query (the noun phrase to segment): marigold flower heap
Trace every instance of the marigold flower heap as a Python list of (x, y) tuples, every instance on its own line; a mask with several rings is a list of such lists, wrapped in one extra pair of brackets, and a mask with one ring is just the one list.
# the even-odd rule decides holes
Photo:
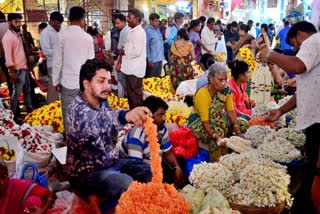
[(110, 105), (113, 110), (122, 109), (129, 109), (129, 105), (128, 100), (127, 98), (121, 98), (117, 97), (114, 93), (109, 93), (108, 97), (107, 99)]
[(244, 61), (249, 65), (249, 70), (251, 78), (252, 76), (252, 75), (255, 70), (257, 66), (257, 63), (253, 56), (253, 55), (250, 49), (248, 48), (240, 48), (239, 52), (240, 56), (243, 60)]
[(186, 214), (189, 213), (189, 206), (183, 197), (172, 185), (166, 184), (162, 184), (163, 174), (162, 176), (161, 158), (159, 155), (160, 146), (158, 142), (157, 135), (157, 128), (152, 119), (149, 116), (144, 124), (147, 136), (147, 140), (149, 141), (151, 162), (151, 167), (153, 175), (151, 183), (143, 184), (138, 182), (134, 182), (129, 186), (128, 190), (121, 195), (119, 202), (116, 208), (116, 213), (118, 214), (137, 213), (135, 214), (158, 213)]
[(40, 125), (43, 126), (52, 126), (53, 128), (53, 132), (58, 132), (62, 133), (64, 132), (63, 121), (61, 105), (61, 101), (56, 101), (50, 104), (46, 105), (45, 105), (37, 109), (36, 109), (27, 115), (24, 121), (32, 126)]
[(167, 111), (166, 112), (166, 121), (169, 123), (174, 123), (178, 125), (183, 125), (187, 123), (189, 117), (192, 112), (192, 107), (188, 107), (184, 102), (172, 101), (170, 101), (167, 103), (169, 107)]

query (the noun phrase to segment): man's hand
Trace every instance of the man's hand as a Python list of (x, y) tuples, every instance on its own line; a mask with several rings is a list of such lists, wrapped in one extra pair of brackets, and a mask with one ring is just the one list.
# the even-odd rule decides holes
[(180, 167), (176, 167), (175, 170), (175, 172), (174, 183), (176, 187), (182, 187), (184, 183), (184, 178), (182, 170)]
[(119, 56), (120, 55), (121, 56), (125, 54), (123, 49), (118, 49), (117, 51)]
[(275, 122), (282, 114), (280, 110), (281, 109), (272, 109), (274, 110), (269, 110), (267, 114), (265, 115), (264, 120), (267, 122)]
[(55, 86), (54, 86), (56, 90), (56, 91), (61, 92), (61, 87), (62, 87), (60, 83), (59, 85)]
[(137, 107), (127, 112), (125, 116), (126, 121), (130, 123), (130, 122), (135, 124), (138, 127), (142, 127), (144, 122), (145, 122), (147, 115), (152, 116), (152, 114), (150, 110), (146, 107)]
[(267, 49), (263, 49), (265, 50), (261, 51), (260, 56), (260, 61), (264, 63), (268, 62), (267, 55), (267, 54), (269, 50)]
[(148, 67), (151, 69), (153, 69), (155, 66), (154, 62), (150, 61), (148, 63)]

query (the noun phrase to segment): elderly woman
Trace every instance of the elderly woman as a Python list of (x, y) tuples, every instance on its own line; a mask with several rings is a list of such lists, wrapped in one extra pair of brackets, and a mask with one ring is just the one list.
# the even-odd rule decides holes
[(8, 174), (8, 170), (5, 162), (0, 158), (0, 214), (5, 214), (9, 213), (16, 214), (30, 213), (35, 214), (42, 214), (47, 213), (49, 208), (54, 202), (56, 198), (56, 195), (48, 190), (38, 185), (26, 180), (9, 178)]
[(194, 107), (197, 112), (190, 116), (188, 126), (193, 132), (197, 138), (199, 143), (199, 147), (209, 150), (211, 161), (216, 161), (221, 156), (222, 152), (221, 148), (226, 144), (222, 139), (226, 137), (228, 133), (228, 118), (231, 123), (233, 130), (236, 135), (242, 136), (234, 110), (232, 94), (232, 89), (227, 84), (227, 78), (228, 70), (226, 66), (219, 63), (217, 63), (210, 66), (208, 74), (208, 84), (200, 88), (196, 93), (194, 99)]

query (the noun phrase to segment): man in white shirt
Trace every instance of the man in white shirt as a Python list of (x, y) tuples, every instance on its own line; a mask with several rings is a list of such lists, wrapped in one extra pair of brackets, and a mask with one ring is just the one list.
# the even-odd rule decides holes
[(247, 24), (250, 28), (249, 32), (247, 32), (255, 38), (256, 36), (256, 30), (253, 26), (253, 21), (252, 20), (248, 20)]
[(114, 16), (115, 27), (120, 31), (120, 34), (118, 44), (118, 54), (118, 60), (114, 63), (116, 64), (115, 69), (115, 73), (116, 79), (118, 83), (118, 97), (126, 97), (126, 85), (125, 76), (121, 70), (122, 56), (123, 51), (127, 40), (127, 36), (130, 29), (131, 29), (126, 23), (126, 17), (122, 14), (118, 14)]
[(306, 138), (306, 160), (303, 166), (302, 177), (302, 181), (300, 189), (295, 196), (295, 200), (291, 211), (294, 213), (316, 213), (311, 198), (311, 190), (313, 182), (315, 176), (319, 176), (319, 169), (316, 168), (318, 159), (319, 147), (320, 143), (319, 139), (320, 127), (320, 83), (320, 36), (313, 24), (305, 21), (301, 21), (293, 25), (288, 32), (286, 40), (288, 44), (293, 46), (297, 56), (288, 56), (282, 55), (271, 50), (266, 50), (261, 53), (260, 57), (262, 62), (270, 61), (276, 64), (285, 71), (296, 74), (297, 92), (285, 105), (278, 109), (269, 111), (269, 115), (265, 120), (274, 121), (284, 114), (297, 107), (297, 124), (296, 129), (301, 130), (305, 130)]
[[(205, 46), (213, 53), (215, 52), (216, 43), (218, 42), (218, 38), (216, 34), (213, 32), (213, 28), (215, 24), (215, 19), (211, 17), (211, 18), (208, 19), (207, 22), (206, 26), (204, 27), (201, 33), (201, 39)], [(201, 53), (204, 54), (208, 52), (204, 50), (202, 45), (201, 49)]]
[(57, 37), (61, 27), (61, 25), (64, 20), (64, 19), (61, 13), (57, 11), (51, 13), (50, 18), (49, 24), (40, 34), (40, 46), (42, 51), (46, 57), (47, 68), (48, 72), (48, 85), (47, 100), (47, 104), (51, 103), (59, 99), (59, 93), (53, 86), (52, 73), (52, 69), (53, 65), (52, 65), (54, 50), (56, 43)]
[[(79, 74), (81, 66), (89, 59), (93, 59), (95, 56), (94, 45), (92, 37), (84, 31), (81, 27), (85, 25), (84, 19), (85, 15), (85, 11), (82, 7), (75, 6), (70, 9), (70, 13), (69, 17), (70, 25), (67, 29), (59, 33), (57, 37), (56, 46), (54, 50), (53, 63), (53, 70), (52, 74), (53, 84), (57, 91), (61, 92), (61, 96), (62, 110), (63, 118), (66, 118), (67, 109), (71, 102), (79, 93)], [(65, 125), (65, 119), (64, 122)]]
[(131, 9), (128, 11), (127, 20), (128, 24), (131, 28), (127, 35), (127, 39), (126, 43), (122, 52), (122, 56), (121, 71), (126, 75), (126, 79), (127, 93), (130, 109), (143, 105), (143, 101), (142, 80), (145, 75), (146, 71), (146, 57), (147, 59), (146, 50), (146, 34), (144, 30), (140, 24), (141, 20), (141, 12), (136, 9)]
[(170, 34), (170, 31), (172, 27), (174, 24), (173, 18), (174, 17), (170, 16), (168, 18), (168, 25), (165, 32), (165, 38), (167, 39)]

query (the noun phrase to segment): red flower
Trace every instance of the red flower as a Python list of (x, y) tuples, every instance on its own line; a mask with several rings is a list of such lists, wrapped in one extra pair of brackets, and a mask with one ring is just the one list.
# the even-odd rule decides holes
[(29, 136), (31, 134), (30, 131), (26, 130), (22, 130), (21, 132), (23, 136)]

